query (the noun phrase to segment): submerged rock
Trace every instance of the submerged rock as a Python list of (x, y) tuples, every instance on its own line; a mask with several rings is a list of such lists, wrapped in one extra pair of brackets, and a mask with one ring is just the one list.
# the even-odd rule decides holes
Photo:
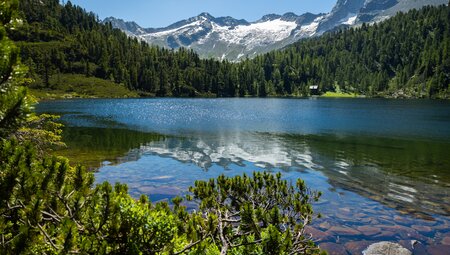
[(363, 255), (411, 255), (412, 253), (407, 249), (398, 244), (390, 242), (384, 242), (381, 242), (370, 245), (368, 248), (363, 251)]
[(346, 236), (350, 236), (361, 235), (361, 232), (358, 231), (352, 228), (344, 226), (333, 226), (326, 232), (331, 232), (336, 234), (339, 235)]
[(336, 243), (326, 242), (328, 243), (323, 243), (319, 245), (320, 249), (326, 250), (327, 251), (329, 255), (346, 255), (348, 254), (346, 250), (342, 245)]
[(411, 227), (419, 232), (428, 233), (433, 231), (433, 229), (431, 227), (422, 225), (412, 225)]
[(373, 243), (374, 242), (368, 241), (352, 241), (345, 243), (345, 248), (348, 250), (346, 251), (352, 255), (361, 255), (364, 249), (368, 247), (369, 245)]
[(328, 222), (324, 222), (320, 224), (319, 227), (323, 229), (327, 229), (326, 230), (330, 228), (331, 228), (331, 224)]
[(305, 233), (310, 234), (311, 234), (314, 241), (321, 241), (328, 240), (332, 238), (332, 236), (328, 235), (324, 232), (320, 230), (310, 226), (306, 226), (305, 229)]
[(439, 245), (434, 245), (430, 246), (427, 248), (428, 254), (433, 255), (448, 255), (450, 250), (450, 246), (448, 245), (441, 245), (437, 244)]
[(363, 235), (370, 236), (381, 233), (381, 232), (380, 228), (373, 227), (369, 226), (360, 226), (356, 228), (358, 229), (357, 230), (361, 232)]
[(442, 240), (441, 243), (444, 245), (449, 245), (450, 247), (450, 232), (447, 237), (446, 235)]

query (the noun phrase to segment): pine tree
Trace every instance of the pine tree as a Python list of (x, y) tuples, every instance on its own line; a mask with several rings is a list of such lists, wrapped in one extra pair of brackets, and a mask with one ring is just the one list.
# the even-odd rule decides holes
[(26, 68), (20, 64), (19, 55), (19, 50), (7, 36), (7, 32), (16, 26), (17, 13), (15, 11), (18, 5), (18, 0), (5, 0), (0, 3), (0, 62), (0, 139), (9, 137), (15, 131), (25, 122), (27, 116), (30, 112), (30, 100), (27, 96), (25, 87), (24, 86), (27, 80), (24, 77)]
[(245, 175), (228, 178), (222, 175), (217, 178), (206, 181), (196, 181), (195, 186), (190, 188), (193, 196), (189, 195), (188, 199), (199, 199), (199, 208), (203, 214), (208, 216), (217, 228), (212, 234), (215, 243), (219, 245), (221, 255), (230, 253), (235, 254), (291, 254), (319, 254), (320, 250), (315, 246), (311, 239), (303, 235), (304, 228), (315, 218), (310, 202), (318, 200), (321, 194), (313, 191), (306, 187), (304, 181), (299, 179), (295, 185), (289, 185), (287, 181), (281, 179), (281, 174), (273, 175), (266, 172), (260, 173), (256, 172), (250, 177)]

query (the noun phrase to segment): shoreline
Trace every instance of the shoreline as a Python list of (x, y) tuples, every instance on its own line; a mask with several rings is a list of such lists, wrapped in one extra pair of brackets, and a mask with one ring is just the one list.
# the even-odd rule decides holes
[[(379, 95), (372, 96), (364, 95), (350, 95), (346, 94), (342, 95), (326, 95), (326, 93), (322, 95), (298, 96), (268, 96), (264, 97), (250, 96), (239, 97), (241, 96), (227, 97), (203, 96), (196, 96), (192, 97), (186, 96), (178, 96), (180, 97), (172, 96), (163, 97), (157, 96), (140, 96), (138, 91), (135, 95), (115, 96), (86, 95), (75, 93), (60, 93), (53, 91), (46, 91), (27, 88), (30, 93), (38, 102), (45, 101), (63, 100), (82, 99), (159, 99), (163, 98), (182, 99), (210, 99), (239, 98), (244, 99), (248, 98), (269, 99), (322, 99), (326, 98), (333, 99), (389, 99), (412, 100), (450, 100), (450, 97), (427, 97), (405, 96)], [(42, 93), (47, 93), (44, 97)]]

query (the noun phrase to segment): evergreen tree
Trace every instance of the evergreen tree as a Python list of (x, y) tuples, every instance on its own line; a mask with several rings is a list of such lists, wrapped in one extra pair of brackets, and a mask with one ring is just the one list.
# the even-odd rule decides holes
[(5, 0), (0, 3), (0, 56), (3, 56), (0, 59), (0, 139), (9, 137), (14, 132), (25, 122), (27, 116), (30, 112), (30, 101), (26, 93), (26, 89), (24, 86), (27, 80), (24, 77), (26, 72), (26, 68), (20, 64), (19, 57), (19, 50), (7, 36), (7, 32), (16, 26), (17, 13), (13, 10), (17, 10), (18, 0)]
[(286, 180), (282, 180), (280, 172), (276, 176), (266, 172), (262, 173), (255, 172), (251, 178), (245, 175), (228, 178), (223, 175), (208, 181), (196, 181), (195, 186), (190, 189), (193, 194), (193, 198), (199, 200), (199, 207), (202, 213), (209, 216), (214, 225), (219, 226), (212, 234), (215, 243), (219, 244), (221, 255), (229, 254), (319, 254), (320, 250), (315, 246), (311, 239), (304, 236), (304, 228), (313, 220), (313, 211), (310, 203), (320, 198), (320, 193), (314, 192), (307, 188), (303, 180), (298, 180), (295, 186), (289, 185)]

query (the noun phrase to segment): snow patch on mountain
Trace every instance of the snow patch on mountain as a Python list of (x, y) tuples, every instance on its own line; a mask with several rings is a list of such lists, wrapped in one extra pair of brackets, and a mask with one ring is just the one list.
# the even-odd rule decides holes
[(205, 20), (199, 20), (182, 26), (177, 28), (172, 29), (159, 32), (143, 34), (139, 36), (144, 37), (158, 37), (165, 36), (177, 33), (177, 34), (186, 33), (190, 34), (194, 33), (192, 30), (192, 29), (196, 31), (200, 30), (203, 28), (199, 27), (204, 21)]
[(294, 22), (284, 21), (280, 19), (272, 20), (259, 23), (255, 23), (248, 25), (242, 25), (234, 27), (234, 28), (219, 26), (213, 22), (213, 31), (219, 34), (220, 40), (227, 42), (230, 44), (244, 44), (244, 43), (248, 46), (247, 48), (251, 49), (255, 46), (260, 45), (267, 44), (280, 41), (289, 37), (291, 33), (298, 25)]
[(357, 14), (349, 13), (347, 17), (340, 22), (341, 24), (348, 25), (354, 25), (358, 16)]
[(321, 16), (317, 18), (311, 23), (306, 25), (301, 26), (297, 33), (297, 36), (302, 37), (310, 37), (315, 35), (317, 31), (318, 25), (319, 27), (320, 21), (325, 17)]

